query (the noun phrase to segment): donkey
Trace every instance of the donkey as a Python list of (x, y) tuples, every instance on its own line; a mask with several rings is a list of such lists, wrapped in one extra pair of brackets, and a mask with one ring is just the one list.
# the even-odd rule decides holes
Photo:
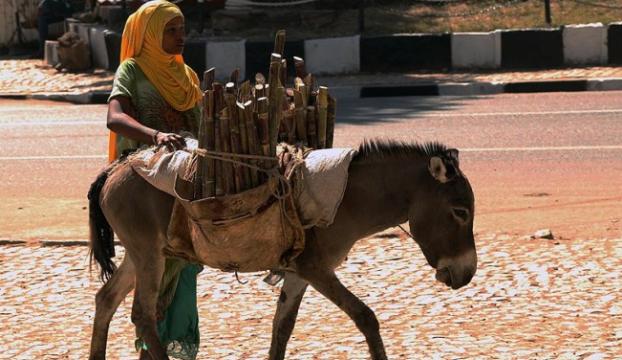
[[(368, 141), (361, 144), (349, 167), (349, 176), (344, 197), (332, 225), (324, 228), (312, 228), (306, 231), (306, 246), (291, 268), (285, 269), (284, 279), (274, 318), (269, 360), (284, 359), (287, 343), (293, 330), (300, 303), (309, 284), (345, 312), (365, 336), (371, 358), (375, 360), (387, 359), (375, 313), (344, 286), (335, 274), (335, 269), (343, 262), (356, 241), (379, 231), (408, 222), (416, 241), (430, 266), (436, 270), (435, 278), (455, 290), (468, 284), (476, 272), (477, 258), (473, 234), (474, 196), (469, 182), (459, 168), (458, 151), (439, 143), (401, 143), (390, 141)], [(148, 354), (155, 360), (168, 359), (165, 349), (159, 342), (156, 330), (156, 303), (165, 260), (162, 250), (166, 241), (166, 232), (174, 201), (173, 197), (152, 187), (122, 161), (104, 170), (90, 189), (91, 260), (96, 259), (102, 269), (101, 276), (109, 279), (96, 295), (96, 307), (89, 359), (105, 359), (109, 323), (119, 304), (135, 286), (135, 292), (131, 318), (139, 334), (149, 346)], [(114, 255), (112, 236), (114, 230), (127, 253), (117, 270), (111, 259)]]

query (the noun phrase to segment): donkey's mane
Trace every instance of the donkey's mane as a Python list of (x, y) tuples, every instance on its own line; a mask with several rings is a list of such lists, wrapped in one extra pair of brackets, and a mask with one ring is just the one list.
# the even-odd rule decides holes
[(447, 150), (447, 146), (439, 142), (429, 142), (423, 143), (388, 140), (373, 139), (363, 141), (359, 147), (355, 160), (360, 160), (383, 159), (389, 157), (407, 157), (411, 156), (430, 157), (444, 154)]

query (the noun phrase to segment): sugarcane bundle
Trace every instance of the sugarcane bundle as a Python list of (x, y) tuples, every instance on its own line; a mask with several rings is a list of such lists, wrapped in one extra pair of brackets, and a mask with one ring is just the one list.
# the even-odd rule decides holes
[(199, 148), (217, 156), (200, 156), (197, 160), (194, 185), (194, 199), (239, 193), (257, 187), (267, 181), (266, 171), (274, 167), (276, 163), (277, 145), (282, 142), (318, 149), (332, 147), (334, 135), (336, 103), (326, 87), (316, 85), (315, 75), (307, 73), (304, 61), (301, 57), (293, 57), (295, 75), (292, 86), (288, 88), (287, 63), (284, 57), (285, 31), (280, 29), (275, 36), (274, 51), (271, 55), (267, 77), (260, 73), (254, 76), (255, 83), (248, 81), (239, 84), (239, 69), (234, 70), (224, 85), (215, 81), (215, 68), (205, 71), (203, 82), (204, 94), (199, 132)]

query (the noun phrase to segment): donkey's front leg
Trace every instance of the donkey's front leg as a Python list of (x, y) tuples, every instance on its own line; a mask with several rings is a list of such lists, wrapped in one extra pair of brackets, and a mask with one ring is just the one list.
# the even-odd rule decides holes
[(144, 348), (153, 360), (169, 360), (166, 351), (161, 344), (157, 333), (156, 310), (160, 284), (164, 270), (165, 258), (154, 251), (141, 259), (140, 265), (136, 263), (136, 286), (131, 318), (137, 329), (137, 334), (143, 342)]
[(372, 360), (386, 360), (387, 358), (384, 346), (379, 331), (379, 323), (373, 311), (345, 287), (336, 276), (334, 272), (329, 270), (323, 271), (315, 269), (306, 269), (298, 273), (306, 280), (319, 292), (326, 297), (346, 313), (355, 323), (358, 329), (364, 334)]
[(269, 360), (284, 360), (287, 343), (294, 328), (300, 304), (306, 290), (308, 283), (294, 273), (286, 272), (284, 281), (279, 298), (276, 311), (273, 322), (272, 337), (271, 345), (269, 355)]

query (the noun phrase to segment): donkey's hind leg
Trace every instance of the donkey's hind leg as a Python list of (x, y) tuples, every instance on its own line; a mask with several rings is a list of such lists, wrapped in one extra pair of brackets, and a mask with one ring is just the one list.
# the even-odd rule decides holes
[(121, 264), (111, 277), (96, 294), (96, 308), (90, 350), (89, 360), (101, 359), (105, 359), (109, 324), (120, 303), (134, 287), (134, 283), (135, 275), (134, 266), (129, 256), (126, 255)]
[(160, 284), (164, 270), (165, 258), (155, 250), (150, 252), (143, 252), (140, 260), (134, 260), (141, 262), (136, 264), (136, 286), (132, 311), (132, 321), (136, 327), (137, 333), (144, 345), (144, 348), (153, 360), (167, 360), (168, 356), (158, 337), (156, 319), (157, 303)]
[(379, 330), (379, 323), (373, 311), (345, 287), (338, 279), (333, 271), (323, 271), (316, 269), (299, 269), (300, 275), (306, 280), (319, 292), (330, 300), (348, 315), (355, 323), (358, 329), (364, 334), (372, 360), (386, 360), (387, 358), (381, 336)]
[(272, 337), (271, 345), (269, 355), (269, 360), (284, 360), (287, 343), (294, 328), (300, 304), (306, 290), (308, 283), (295, 274), (296, 273), (286, 273), (279, 298), (276, 311), (273, 322)]

